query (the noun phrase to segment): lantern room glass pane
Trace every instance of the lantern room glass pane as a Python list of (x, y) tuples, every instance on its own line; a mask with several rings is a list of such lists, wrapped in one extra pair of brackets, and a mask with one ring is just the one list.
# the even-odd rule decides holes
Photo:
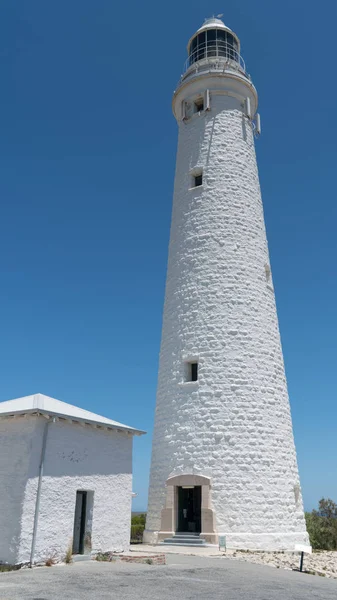
[(192, 41), (190, 51), (190, 63), (192, 63), (196, 61), (197, 59), (197, 37), (195, 37)]
[(198, 60), (200, 60), (204, 58), (205, 56), (205, 32), (202, 32), (197, 36), (198, 40)]
[(227, 39), (228, 57), (229, 58), (233, 60), (238, 60), (238, 45), (236, 40), (232, 34), (228, 33), (227, 35)]
[(222, 57), (239, 62), (238, 43), (234, 36), (230, 32), (220, 29), (209, 29), (198, 34), (191, 42), (190, 51), (189, 64), (192, 64), (205, 58)]
[(215, 29), (213, 30), (207, 30), (207, 57), (213, 57), (217, 55), (216, 46), (216, 31)]
[(217, 55), (220, 56), (226, 56), (226, 34), (227, 32), (223, 30), (217, 30)]

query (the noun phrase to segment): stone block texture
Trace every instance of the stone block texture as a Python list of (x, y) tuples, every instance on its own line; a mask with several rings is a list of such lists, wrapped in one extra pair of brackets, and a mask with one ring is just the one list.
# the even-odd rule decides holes
[[(49, 424), (42, 485), (39, 517), (36, 541), (35, 562), (42, 562), (51, 557), (62, 561), (68, 547), (72, 545), (76, 495), (77, 490), (93, 491), (93, 504), (91, 542), (93, 552), (124, 551), (129, 549), (132, 488), (132, 436), (124, 432), (108, 431), (60, 420)], [(46, 419), (40, 415), (0, 419), (1, 452), (0, 457), (0, 484), (2, 500), (0, 514), (0, 561), (12, 564), (27, 563), (30, 558), (39, 467), (43, 435)]]
[[(294, 549), (294, 543), (309, 543), (305, 524), (287, 388), (267, 242), (255, 151), (252, 124), (245, 114), (245, 96), (251, 94), (251, 84), (224, 77), (203, 76), (184, 86), (175, 94), (174, 109), (178, 122), (179, 132), (160, 359), (146, 531), (144, 540), (155, 543), (161, 528), (161, 512), (165, 505), (165, 482), (170, 477), (181, 474), (197, 474), (211, 478), (212, 507), (215, 514), (217, 535), (227, 535), (227, 547), (253, 549)], [(210, 109), (182, 121), (180, 106), (185, 99), (203, 93), (207, 87), (210, 91)], [(198, 382), (186, 382), (187, 361), (199, 362)], [(196, 171), (204, 173), (202, 187), (192, 187), (192, 174)]]

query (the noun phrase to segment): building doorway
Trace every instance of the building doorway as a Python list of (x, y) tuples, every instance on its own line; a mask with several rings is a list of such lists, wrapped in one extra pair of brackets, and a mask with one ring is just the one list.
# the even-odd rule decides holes
[(87, 492), (82, 490), (76, 492), (75, 516), (74, 519), (73, 546), (73, 554), (84, 554), (84, 547), (86, 527), (87, 507)]
[(201, 486), (180, 486), (177, 488), (178, 498), (178, 532), (199, 533), (201, 532)]

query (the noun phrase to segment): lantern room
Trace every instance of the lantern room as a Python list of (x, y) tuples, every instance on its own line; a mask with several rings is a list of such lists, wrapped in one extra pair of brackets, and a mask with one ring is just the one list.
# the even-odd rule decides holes
[(206, 20), (202, 26), (194, 35), (190, 40), (187, 47), (188, 53), (188, 67), (204, 59), (211, 59), (217, 58), (236, 62), (240, 64), (241, 60), (240, 55), (240, 41), (234, 32), (230, 29), (218, 18), (211, 18)]

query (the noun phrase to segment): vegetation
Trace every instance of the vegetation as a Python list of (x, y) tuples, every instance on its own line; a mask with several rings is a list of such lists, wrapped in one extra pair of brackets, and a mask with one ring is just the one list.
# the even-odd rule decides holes
[(55, 563), (55, 558), (53, 557), (48, 557), (45, 562), (45, 566), (50, 567), (54, 565)]
[(58, 549), (54, 547), (55, 548), (51, 548), (45, 559), (45, 566), (50, 567), (54, 565), (58, 562)]
[(144, 529), (145, 529), (146, 514), (142, 512), (142, 514), (133, 515), (131, 521), (131, 543), (142, 543)]
[(0, 565), (0, 572), (7, 572), (15, 570), (17, 570), (21, 569), (21, 565), (20, 565), (1, 564)]
[(70, 564), (74, 561), (73, 560), (72, 543), (73, 542), (71, 542), (68, 547), (65, 554), (64, 561), (66, 564)]
[(305, 514), (307, 529), (313, 549), (320, 550), (337, 550), (337, 504), (330, 499), (322, 498), (319, 502), (318, 510), (314, 510)]
[(110, 561), (109, 554), (107, 553), (101, 553), (101, 552), (96, 555), (96, 561)]

